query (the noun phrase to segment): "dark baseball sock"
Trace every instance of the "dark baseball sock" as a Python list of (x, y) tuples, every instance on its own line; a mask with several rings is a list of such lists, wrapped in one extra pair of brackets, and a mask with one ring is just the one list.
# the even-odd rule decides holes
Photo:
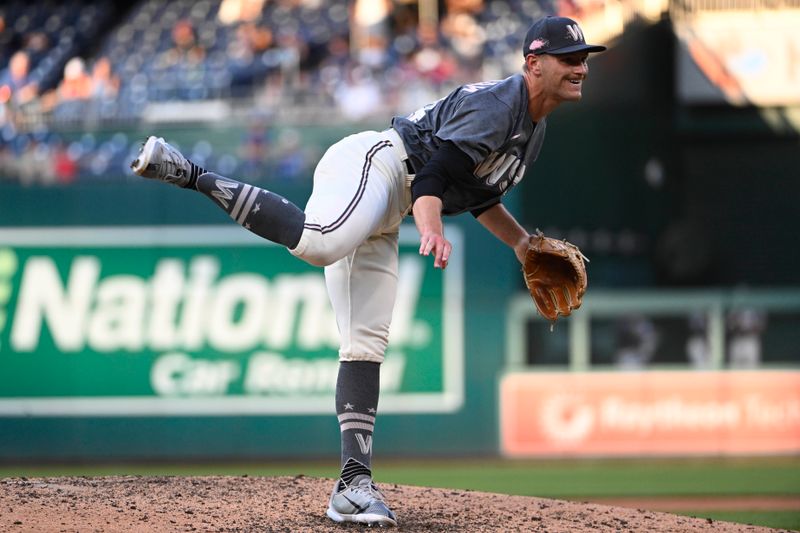
[(269, 191), (209, 172), (205, 172), (196, 177), (195, 189), (208, 197), (225, 211), (239, 224), (255, 234), (291, 249), (295, 248), (300, 241), (306, 214), (295, 205), (284, 198)]
[[(357, 477), (362, 476), (372, 477), (371, 469), (351, 457), (347, 461), (341, 470), (340, 479), (344, 482), (345, 486), (350, 486), (355, 481)], [(340, 481), (338, 490), (342, 490), (344, 488)]]
[(191, 161), (189, 161), (190, 167), (191, 165), (190, 172), (189, 181), (185, 188), (192, 189), (196, 189), (197, 178), (201, 175), (207, 172), (204, 168), (197, 165)]
[(379, 394), (380, 364), (366, 361), (349, 361), (340, 363), (335, 395), (336, 407), (341, 434), (341, 450), (342, 480), (349, 485), (355, 477), (362, 474), (371, 475), (372, 441)]

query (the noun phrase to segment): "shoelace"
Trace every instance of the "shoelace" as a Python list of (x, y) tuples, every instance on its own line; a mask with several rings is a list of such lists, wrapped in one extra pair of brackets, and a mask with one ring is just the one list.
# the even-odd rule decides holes
[(352, 489), (355, 491), (361, 492), (381, 501), (384, 501), (384, 497), (376, 485), (369, 480), (364, 480), (357, 485)]
[(166, 172), (165, 177), (173, 176), (177, 179), (179, 179), (185, 175), (185, 171), (179, 160), (179, 156), (168, 150), (164, 150), (162, 161), (165, 165)]

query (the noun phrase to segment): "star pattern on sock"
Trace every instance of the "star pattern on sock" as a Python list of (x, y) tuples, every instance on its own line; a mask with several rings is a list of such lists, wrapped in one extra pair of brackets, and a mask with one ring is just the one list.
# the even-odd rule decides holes
[(260, 209), (260, 203), (256, 203), (253, 209), (252, 208), (252, 213), (257, 213)]
[(349, 403), (345, 403), (347, 404), (344, 404), (344, 409), (347, 410), (352, 410), (354, 409), (354, 405)]
[(376, 414), (376, 409), (372, 407), (371, 407), (369, 408), (368, 409), (368, 413), (372, 414)]

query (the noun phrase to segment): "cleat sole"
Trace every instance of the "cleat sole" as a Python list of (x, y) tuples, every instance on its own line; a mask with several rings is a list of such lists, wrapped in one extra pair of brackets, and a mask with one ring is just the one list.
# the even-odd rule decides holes
[(373, 514), (359, 514), (351, 515), (341, 514), (330, 508), (328, 508), (326, 514), (330, 519), (338, 523), (342, 523), (346, 522), (357, 523), (370, 527), (375, 526), (382, 528), (389, 527), (394, 527), (398, 524), (389, 517)]
[(136, 159), (131, 164), (131, 170), (136, 174), (141, 176), (147, 167), (157, 140), (156, 136), (150, 136), (146, 141), (140, 151)]

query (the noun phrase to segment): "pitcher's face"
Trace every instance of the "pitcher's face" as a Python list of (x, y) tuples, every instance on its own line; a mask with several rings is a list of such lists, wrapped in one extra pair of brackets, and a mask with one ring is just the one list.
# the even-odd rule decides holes
[(547, 96), (560, 101), (579, 101), (582, 96), (582, 84), (588, 74), (587, 52), (578, 52), (569, 54), (559, 55), (544, 54), (540, 56), (543, 86)]

